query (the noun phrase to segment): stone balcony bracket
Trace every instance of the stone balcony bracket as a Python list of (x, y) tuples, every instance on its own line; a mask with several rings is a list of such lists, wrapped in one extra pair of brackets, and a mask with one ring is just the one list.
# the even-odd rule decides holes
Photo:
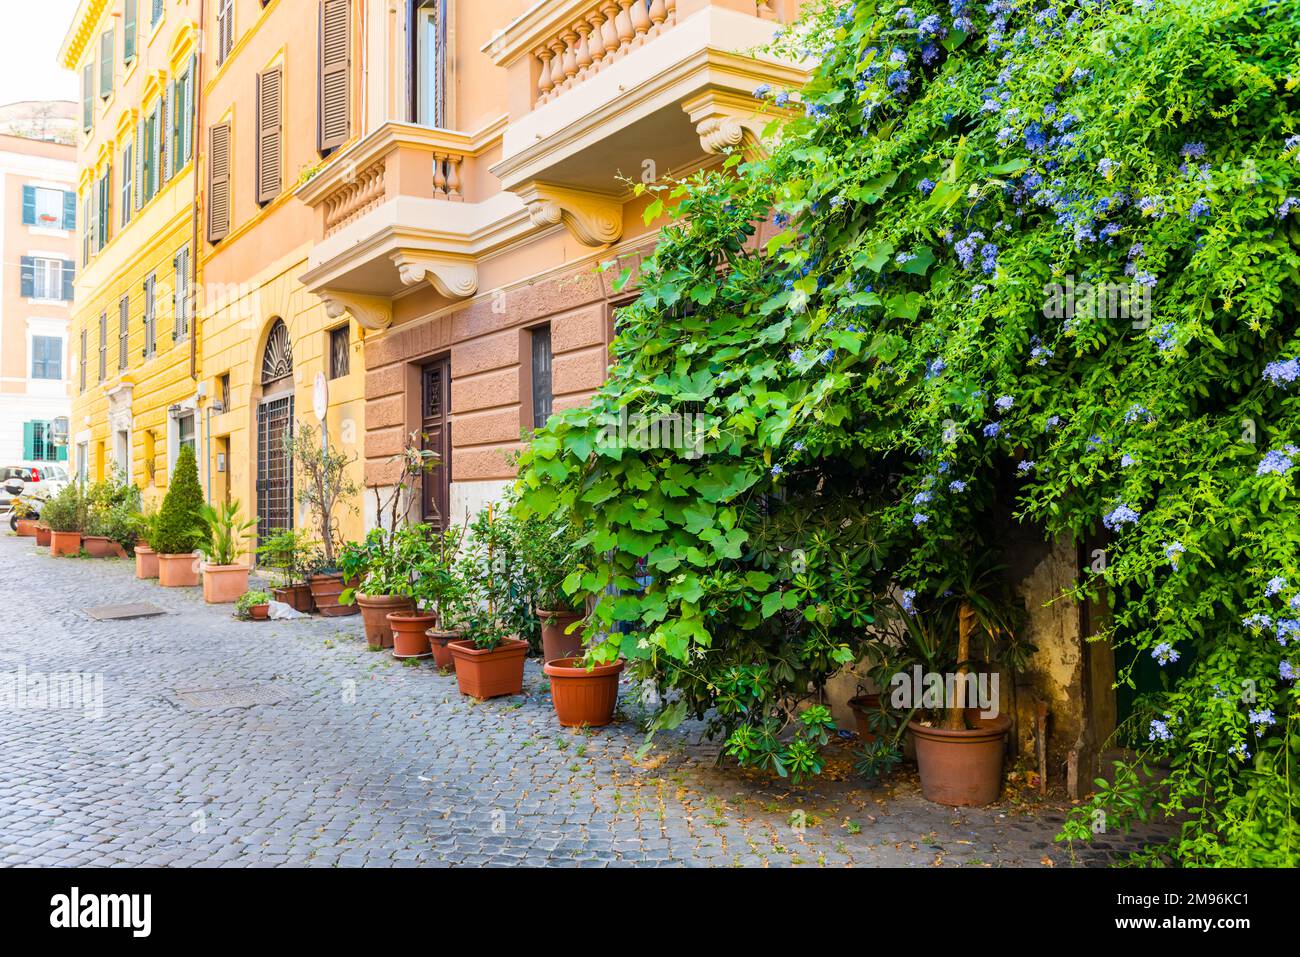
[(317, 293), (325, 307), (326, 315), (332, 319), (340, 318), (346, 313), (350, 314), (364, 330), (381, 331), (390, 326), (392, 319), (392, 303), (388, 298), (351, 292), (325, 289)]
[(408, 250), (402, 250), (392, 255), (392, 261), (397, 268), (402, 285), (413, 286), (426, 280), (443, 296), (453, 299), (462, 299), (472, 296), (478, 289), (478, 269), (472, 259), (432, 254)]
[(617, 242), (622, 238), (623, 212), (621, 197), (615, 195), (547, 184), (533, 183), (514, 190), (527, 206), (530, 220), (535, 227), (543, 228), (563, 223), (584, 246), (603, 247)]

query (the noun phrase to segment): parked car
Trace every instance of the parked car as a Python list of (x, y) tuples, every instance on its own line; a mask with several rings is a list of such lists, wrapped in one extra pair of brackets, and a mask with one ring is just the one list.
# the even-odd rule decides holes
[(70, 481), (69, 473), (61, 464), (43, 462), (0, 467), (0, 511), (8, 512), (11, 495), (4, 488), (4, 483), (16, 478), (24, 483), (24, 489), (22, 494), (37, 499), (47, 499), (52, 497)]

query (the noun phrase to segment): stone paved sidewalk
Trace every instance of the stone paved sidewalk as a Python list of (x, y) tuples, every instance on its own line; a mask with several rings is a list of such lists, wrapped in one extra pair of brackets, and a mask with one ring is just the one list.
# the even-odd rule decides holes
[[(1122, 840), (1072, 855), (1054, 840), (1065, 806), (1011, 802), (985, 809), (953, 810), (922, 801), (913, 775), (871, 790), (834, 769), (847, 767), (847, 748), (824, 779), (806, 788), (713, 764), (717, 747), (701, 741), (698, 727), (661, 737), (643, 761), (635, 756), (642, 739), (631, 721), (580, 734), (558, 727), (539, 666), (530, 660), (522, 696), (475, 704), (427, 663), (412, 668), (365, 647), (358, 618), (252, 623), (231, 619), (229, 607), (205, 607), (198, 589), (166, 589), (135, 579), (128, 561), (61, 559), (7, 534), (1, 538), (0, 672), (87, 672), (103, 675), (103, 717), (66, 709), (28, 709), (5, 713), (0, 724), (0, 865), (339, 866), (496, 865), (695, 866), (970, 866), (1099, 864)], [(150, 601), (169, 612), (163, 618), (97, 623), (81, 611), (90, 605)], [(271, 702), (241, 707), (208, 707), (191, 692), (253, 685)]]

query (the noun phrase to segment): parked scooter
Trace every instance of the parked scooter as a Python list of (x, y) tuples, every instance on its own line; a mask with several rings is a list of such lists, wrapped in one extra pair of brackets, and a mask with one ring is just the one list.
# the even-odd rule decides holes
[(39, 520), (47, 501), (46, 497), (37, 493), (25, 494), (25, 483), (20, 479), (12, 478), (5, 481), (3, 485), (4, 491), (11, 497), (7, 506), (11, 530), (16, 531), (19, 519)]

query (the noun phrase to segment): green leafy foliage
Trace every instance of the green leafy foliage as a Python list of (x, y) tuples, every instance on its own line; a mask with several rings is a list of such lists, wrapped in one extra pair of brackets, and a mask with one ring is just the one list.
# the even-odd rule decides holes
[(187, 445), (180, 448), (169, 485), (159, 511), (157, 524), (149, 544), (159, 554), (183, 554), (195, 551), (203, 545), (204, 539), (200, 516), (200, 508), (204, 504), (193, 449)]
[(198, 509), (200, 541), (199, 547), (208, 562), (215, 565), (233, 565), (243, 551), (243, 543), (248, 539), (250, 531), (256, 527), (256, 522), (242, 519), (240, 515), (240, 504), (238, 500), (231, 500), (215, 506), (202, 502)]
[[(1121, 774), (1066, 831), (1091, 834), (1096, 811), (1119, 828), (1138, 804), (1178, 817), (1181, 829), (1163, 853), (1184, 864), (1296, 864), (1300, 857), (1300, 710), (1294, 677), (1300, 625), (1300, 523), (1295, 522), (1300, 409), (1296, 301), (1300, 276), (1300, 105), (1297, 96), (1298, 7), (1255, 0), (1156, 0), (1025, 5), (867, 2), (821, 8), (779, 42), (788, 51), (822, 58), (805, 90), (768, 92), (777, 105), (801, 107), (770, 156), (639, 189), (675, 219), (639, 276), (640, 299), (619, 313), (612, 375), (588, 407), (557, 413), (520, 458), (524, 508), (581, 524), (602, 561), (568, 584), (575, 598), (599, 598), (587, 632), (604, 661), (621, 654), (666, 694), (656, 727), (708, 715), (742, 763), (813, 771), (797, 721), (797, 710), (839, 666), (866, 652), (866, 629), (901, 589), (925, 615), (1018, 525), (1017, 534), (1098, 544), (1073, 598), (1102, 600), (1111, 611), (1094, 637), (1114, 647), (1121, 685), (1131, 685), (1138, 658), (1184, 666), (1118, 735), (1165, 774)], [(705, 423), (699, 448), (610, 440), (610, 423), (628, 411), (651, 416), (698, 413)]]

